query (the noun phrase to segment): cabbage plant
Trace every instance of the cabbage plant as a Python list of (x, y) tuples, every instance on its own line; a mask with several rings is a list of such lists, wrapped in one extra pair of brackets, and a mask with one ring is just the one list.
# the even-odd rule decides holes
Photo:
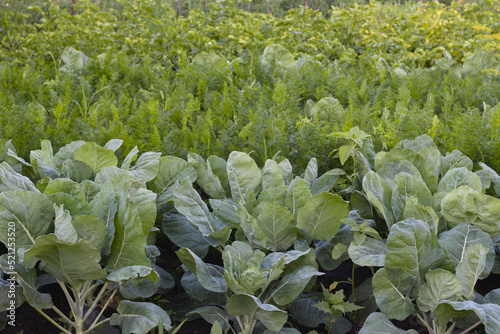
[[(156, 177), (159, 167), (160, 153), (147, 152), (136, 159), (137, 149), (127, 156), (121, 168), (116, 167), (118, 159), (113, 152), (122, 144), (120, 140), (112, 140), (104, 148), (94, 143), (74, 142), (62, 148), (54, 155), (49, 141), (42, 141), (42, 149), (31, 152), (30, 163), (18, 158), (25, 169), (38, 176), (36, 185), (28, 178), (14, 171), (6, 161), (1, 163), (2, 184), (0, 196), (0, 241), (9, 246), (8, 231), (15, 231), (15, 246), (0, 258), (0, 269), (16, 279), (19, 302), (26, 301), (64, 333), (91, 333), (105, 322), (120, 326), (124, 333), (145, 333), (158, 326), (170, 330), (170, 318), (164, 310), (151, 303), (140, 303), (124, 300), (119, 304), (118, 312), (109, 319), (100, 317), (118, 290), (124, 298), (150, 297), (160, 285), (160, 272), (165, 275), (153, 262), (159, 251), (146, 241), (153, 230), (156, 217), (156, 194), (146, 188), (146, 183)], [(53, 304), (50, 294), (38, 292), (38, 271), (46, 272), (45, 280), (58, 283), (69, 304), (72, 315), (66, 315)], [(53, 309), (71, 329), (64, 328), (45, 313), (44, 309)], [(88, 321), (99, 303), (105, 304), (95, 320)]]

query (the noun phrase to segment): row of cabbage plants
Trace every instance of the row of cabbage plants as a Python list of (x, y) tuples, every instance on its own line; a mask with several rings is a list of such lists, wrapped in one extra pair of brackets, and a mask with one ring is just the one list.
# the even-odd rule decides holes
[[(276, 155), (259, 167), (250, 154), (234, 151), (225, 159), (216, 156), (202, 157), (191, 152), (186, 160), (153, 152), (141, 153), (136, 147), (126, 154), (121, 151), (122, 140), (111, 140), (103, 147), (92, 142), (74, 141), (54, 153), (50, 141), (42, 141), (40, 150), (31, 151), (29, 162), (20, 158), (10, 140), (0, 142), (0, 240), (4, 247), (0, 262), (0, 309), (8, 320), (12, 310), (27, 302), (65, 333), (90, 333), (107, 322), (121, 327), (123, 333), (148, 333), (158, 326), (158, 332), (175, 331), (182, 319), (200, 317), (212, 325), (212, 333), (300, 333), (297, 328), (325, 329), (331, 333), (348, 333), (355, 322), (363, 326), (358, 333), (417, 333), (413, 330), (398, 329), (391, 320), (413, 319), (430, 333), (451, 333), (456, 327), (468, 332), (482, 325), (486, 333), (500, 333), (500, 289), (488, 287), (485, 294), (476, 292), (481, 280), (500, 273), (500, 175), (483, 163), (474, 166), (470, 159), (458, 151), (442, 154), (428, 135), (401, 142), (389, 151), (375, 152), (370, 137), (355, 127), (348, 132), (331, 134), (347, 141), (336, 153), (344, 166), (319, 175), (317, 162), (313, 157), (302, 174), (294, 174), (290, 160)], [(350, 261), (357, 267), (370, 267), (372, 274), (360, 281), (351, 276), (349, 287), (327, 278), (342, 264)], [(167, 310), (152, 301), (175, 286), (183, 291), (185, 312)], [(51, 295), (39, 291), (42, 284), (58, 284), (72, 311), (67, 315), (53, 302)], [(121, 301), (111, 318), (101, 316), (115, 294), (121, 295)], [(67, 325), (58, 323), (46, 314), (48, 308), (54, 310)], [(99, 317), (91, 316), (100, 308)]]

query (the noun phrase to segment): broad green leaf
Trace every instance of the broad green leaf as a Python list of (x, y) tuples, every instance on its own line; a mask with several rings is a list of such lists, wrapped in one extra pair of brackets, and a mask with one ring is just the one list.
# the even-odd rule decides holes
[(195, 181), (197, 176), (195, 169), (189, 165), (189, 163), (183, 159), (171, 156), (164, 156), (160, 158), (160, 162), (158, 174), (155, 179), (151, 181), (150, 189), (159, 195), (163, 194), (166, 190), (173, 186), (177, 182), (181, 182), (187, 177), (191, 183)]
[(471, 172), (473, 168), (473, 163), (471, 159), (459, 151), (455, 150), (450, 153), (448, 152), (445, 156), (441, 156), (440, 160), (441, 162), (441, 176), (444, 176), (450, 170), (454, 168), (458, 168), (463, 167), (467, 168)]
[(34, 245), (25, 253), (25, 258), (28, 259), (35, 257), (45, 262), (45, 270), (50, 273), (53, 277), (59, 281), (72, 284), (101, 279), (107, 275), (106, 271), (102, 269), (99, 263), (101, 258), (100, 253), (88, 240), (83, 239), (75, 243), (68, 242), (59, 240), (55, 234), (48, 234), (37, 238)]
[[(328, 241), (321, 240), (315, 244), (315, 248), (317, 255), (317, 260), (321, 267), (327, 270), (332, 270), (336, 268), (343, 262), (349, 258), (347, 251), (348, 244), (353, 240), (353, 233), (350, 226), (345, 225), (340, 228), (336, 235)], [(337, 259), (332, 258), (332, 253), (335, 248), (338, 244), (342, 244), (342, 251)]]
[(304, 179), (309, 187), (311, 187), (318, 176), (318, 166), (317, 161), (315, 158), (311, 158), (308, 164), (304, 173), (303, 179)]
[(269, 246), (272, 251), (284, 251), (294, 244), (296, 237), (296, 231), (295, 222), (292, 214), (286, 209), (272, 202), (260, 204), (259, 207), (260, 211), (257, 217), (257, 225), (259, 226), (265, 237), (265, 243)]
[(63, 61), (64, 65), (59, 68), (59, 71), (63, 72), (67, 72), (73, 74), (80, 70), (82, 70), (89, 59), (82, 51), (77, 50), (72, 47), (68, 47), (64, 49), (64, 50), (61, 56), (61, 60)]
[(228, 241), (231, 235), (232, 229), (230, 228), (232, 227), (227, 226), (223, 227), (219, 230), (211, 233), (210, 232), (209, 237), (214, 238), (221, 246), (225, 245)]
[(289, 184), (291, 181), (293, 177), (293, 171), (292, 166), (289, 160), (287, 159), (285, 159), (280, 162), (279, 163), (278, 165), (282, 173), (286, 184)]
[(285, 187), (285, 181), (282, 173), (280, 169), (278, 164), (273, 160), (267, 160), (264, 167), (262, 171), (262, 190), (268, 190), (266, 189)]
[(137, 156), (139, 152), (139, 151), (136, 145), (127, 155), (124, 160), (120, 168), (128, 171), (132, 163), (136, 161)]
[(174, 244), (180, 247), (188, 248), (201, 258), (204, 258), (207, 254), (210, 245), (214, 246), (217, 245), (217, 241), (212, 238), (203, 236), (198, 228), (192, 224), (183, 215), (170, 213), (164, 215), (162, 221), (162, 230)]
[(231, 195), (231, 190), (229, 182), (228, 174), (227, 165), (226, 161), (216, 156), (212, 155), (207, 158), (207, 167), (209, 172), (213, 173), (214, 176), (218, 177), (226, 195)]
[(227, 172), (233, 200), (237, 202), (244, 199), (245, 192), (250, 189), (256, 194), (261, 190), (262, 174), (254, 160), (246, 153), (233, 151), (229, 156), (227, 163)]
[(440, 171), (440, 162), (441, 154), (439, 150), (433, 140), (429, 135), (425, 134), (419, 136), (412, 140), (402, 140), (395, 146), (407, 149), (411, 149), (420, 154), (427, 162), (431, 169), (433, 174), (436, 179), (439, 177)]
[(371, 238), (366, 238), (364, 242), (360, 246), (353, 242), (349, 245), (348, 252), (349, 256), (354, 263), (360, 266), (383, 267), (385, 263), (385, 258), (386, 246), (384, 242)]
[(486, 278), (489, 274), (493, 265), (495, 254), (491, 237), (477, 226), (461, 223), (450, 230), (444, 232), (439, 235), (439, 241), (442, 247), (447, 250), (447, 254), (455, 266), (456, 266), (463, 261), (465, 256), (467, 247), (473, 244), (482, 244), (488, 247), (489, 249), (486, 259), (485, 267), (480, 276), (481, 279)]
[(209, 199), (210, 206), (212, 207), (213, 211), (212, 213), (221, 220), (224, 224), (233, 228), (239, 228), (239, 220), (237, 210), (239, 206), (237, 203), (230, 199)]
[(84, 201), (88, 203), (92, 201), (100, 191), (101, 190), (99, 186), (94, 182), (90, 180), (85, 180), (80, 183), (81, 188), (84, 193), (85, 198)]
[(287, 191), (286, 200), (286, 205), (289, 210), (294, 214), (294, 217), (296, 217), (299, 211), (304, 205), (312, 196), (310, 189), (305, 180), (299, 177), (295, 177), (290, 184)]
[(135, 302), (124, 300), (120, 302), (117, 310), (119, 314), (113, 314), (110, 321), (110, 325), (119, 325), (123, 334), (144, 334), (148, 333), (153, 329), (159, 326), (163, 327), (166, 331), (172, 329), (171, 320), (167, 313), (157, 305), (146, 302)]
[(111, 150), (114, 152), (115, 152), (120, 148), (123, 143), (123, 140), (119, 139), (111, 139), (105, 144), (104, 148)]
[[(52, 220), (54, 216), (54, 211), (53, 204), (43, 195), (35, 192), (17, 191), (8, 191), (0, 194), (0, 240), (4, 245), (8, 245), (9, 227), (15, 228), (16, 262), (20, 263), (25, 262), (24, 258), (24, 254), (35, 242), (37, 238), (53, 231), (53, 227)], [(23, 264), (28, 267), (31, 267), (36, 263), (33, 261)]]
[(32, 150), (30, 153), (30, 161), (33, 168), (40, 178), (47, 177), (53, 179), (59, 177), (59, 173), (55, 163), (51, 142), (47, 140), (41, 140), (41, 150)]
[(367, 318), (363, 326), (359, 332), (359, 334), (389, 334), (387, 333), (394, 334), (417, 334), (418, 332), (412, 329), (406, 331), (398, 328), (393, 324), (385, 314), (378, 312), (374, 312)]
[(81, 188), (80, 184), (68, 179), (60, 178), (51, 181), (47, 186), (44, 191), (44, 195), (48, 196), (48, 195), (60, 193), (64, 193), (71, 196), (74, 199), (79, 202), (85, 202), (85, 194)]
[(409, 296), (412, 289), (416, 281), (416, 277), (400, 269), (382, 268), (377, 271), (373, 277), (373, 289), (377, 304), (382, 312), (391, 319), (402, 320), (406, 319), (414, 310), (413, 304)]
[(483, 190), (484, 189), (488, 189), (490, 188), (492, 184), (496, 194), (499, 195), (500, 193), (500, 176), (492, 169), (480, 161), (479, 164), (482, 168), (483, 169), (474, 173), (479, 176), (481, 180)]
[(159, 170), (161, 153), (153, 152), (146, 152), (139, 157), (134, 167), (129, 169), (136, 178), (145, 182), (148, 182), (154, 179), (157, 175)]
[(429, 206), (425, 206), (420, 204), (417, 198), (412, 196), (413, 197), (408, 198), (401, 218), (404, 220), (411, 218), (425, 222), (436, 235), (438, 231), (439, 218), (433, 208)]
[(54, 234), (62, 241), (66, 241), (70, 243), (76, 243), (78, 240), (78, 235), (76, 230), (72, 223), (72, 217), (68, 210), (64, 210), (64, 206), (58, 206), (54, 204), (55, 217), (54, 224)]
[[(142, 299), (149, 298), (153, 296), (158, 290), (160, 285), (160, 281), (156, 272), (152, 271), (148, 276), (148, 278), (139, 278), (127, 280), (122, 282), (119, 286), (118, 290), (121, 296), (125, 299), (132, 300), (141, 298)], [(155, 277), (156, 281), (152, 282), (149, 278), (151, 277)]]
[(354, 147), (353, 147), (349, 145), (344, 145), (339, 148), (339, 158), (342, 165), (344, 165), (348, 158), (350, 157), (354, 150)]
[(24, 191), (39, 192), (32, 181), (28, 178), (20, 174), (15, 172), (5, 161), (0, 164), (0, 192), (15, 191)]
[(80, 147), (75, 154), (75, 159), (83, 162), (90, 166), (95, 173), (97, 173), (101, 170), (106, 167), (117, 167), (118, 160), (113, 151), (102, 147), (92, 142), (88, 142)]
[(340, 177), (347, 174), (341, 169), (332, 169), (319, 177), (314, 181), (311, 187), (311, 194), (316, 195), (322, 192), (329, 192), (338, 179)]
[(214, 323), (211, 329), (211, 330), (210, 334), (223, 334), (223, 331), (221, 326), (219, 322), (218, 321)]
[(410, 162), (406, 160), (399, 160), (397, 161), (389, 162), (384, 164), (376, 173), (382, 178), (383, 178), (389, 188), (392, 189), (394, 188), (394, 179), (401, 173), (406, 173), (412, 175), (421, 181), (425, 183), (420, 173), (416, 167)]
[(260, 62), (265, 72), (272, 75), (274, 71), (278, 71), (281, 75), (282, 70), (293, 74), (298, 72), (297, 69), (296, 62), (292, 54), (286, 48), (281, 45), (277, 44), (271, 44), (267, 45), (260, 59)]
[(270, 295), (273, 299), (278, 305), (285, 305), (290, 303), (302, 293), (304, 289), (313, 276), (317, 276), (324, 275), (315, 268), (311, 266), (303, 266), (290, 273), (286, 274), (280, 281), (277, 286), (270, 291)]
[(106, 236), (102, 251), (104, 255), (109, 255), (115, 232), (115, 225), (114, 221), (117, 210), (118, 203), (118, 199), (117, 195), (113, 192), (109, 191), (100, 191), (89, 204), (90, 209), (90, 213), (95, 216), (100, 218), (104, 225), (106, 229)]
[(425, 182), (428, 189), (432, 192), (436, 192), (437, 183), (437, 179), (434, 175), (429, 163), (422, 155), (418, 154), (415, 150), (411, 149), (401, 148), (394, 148), (389, 152), (382, 154), (380, 154), (385, 152), (378, 153), (375, 158), (375, 170), (379, 170), (384, 164), (396, 161), (402, 160), (406, 160), (412, 163), (418, 170), (422, 178)]
[(306, 231), (315, 239), (329, 240), (336, 234), (342, 224), (341, 220), (347, 217), (349, 212), (348, 203), (343, 200), (340, 196), (327, 193), (321, 193), (310, 198), (300, 210), (297, 216), (297, 227)]
[(440, 301), (446, 300), (457, 301), (461, 300), (462, 296), (462, 284), (456, 276), (450, 272), (442, 269), (437, 269), (428, 272), (425, 276), (425, 283), (421, 285), (417, 299), (418, 305), (421, 311), (428, 312), (434, 310)]
[(118, 209), (114, 223), (115, 231), (113, 240), (111, 246), (109, 260), (107, 265), (107, 269), (112, 270), (116, 270), (125, 267), (135, 265), (140, 265), (150, 267), (151, 263), (145, 254), (146, 241), (138, 211), (134, 204), (122, 196), (118, 204)]
[(229, 330), (231, 326), (230, 326), (228, 318), (226, 314), (223, 310), (218, 307), (214, 306), (204, 306), (196, 309), (188, 313), (187, 315), (196, 314), (200, 315), (204, 320), (214, 325), (218, 324), (220, 329), (220, 333), (224, 332), (225, 334)]
[[(0, 312), (4, 312), (8, 311), (8, 309), (12, 310), (21, 306), (25, 301), (24, 293), (20, 293), (21, 288), (22, 287), (11, 281), (8, 281), (4, 279), (0, 278)], [(11, 289), (15, 289), (12, 292)]]
[[(254, 252), (251, 247), (247, 243), (239, 241), (235, 241), (230, 245), (225, 246), (224, 251), (222, 255), (222, 258), (224, 262), (224, 266), (227, 270), (231, 272), (233, 268), (231, 267), (234, 265), (238, 265), (238, 262), (242, 262), (248, 265), (248, 263), (254, 256)], [(260, 266), (260, 261), (258, 265)]]
[(500, 235), (500, 199), (480, 193), (467, 186), (462, 186), (447, 194), (443, 199), (441, 204), (442, 214), (448, 224), (449, 227), (453, 227), (463, 222), (475, 225), (479, 227), (485, 232), (489, 233), (493, 237)]
[(313, 306), (320, 302), (318, 294), (308, 294), (295, 299), (291, 304), (289, 308), (295, 319), (300, 325), (305, 326), (311, 328), (315, 328), (320, 326), (324, 321), (324, 319), (329, 319), (329, 314), (320, 310)]
[[(227, 298), (224, 293), (220, 293), (214, 292), (203, 287), (199, 281), (197, 275), (188, 270), (187, 269), (182, 277), (180, 282), (183, 289), (194, 299), (206, 305), (215, 305), (222, 306), (227, 302)], [(190, 311), (194, 308), (191, 306), (187, 311)], [(221, 271), (224, 271), (223, 267)]]
[(5, 273), (15, 272), (15, 279), (22, 289), (18, 295), (23, 295), (28, 303), (32, 306), (38, 307), (40, 309), (50, 309), (53, 305), (51, 295), (48, 293), (42, 293), (38, 291), (37, 276), (37, 272), (36, 268), (26, 268), (19, 263), (15, 263), (14, 268), (12, 266), (8, 261), (8, 255), (4, 254), (3, 256), (0, 256), (0, 269)]
[(257, 297), (246, 294), (236, 294), (231, 296), (226, 305), (226, 308), (229, 315), (236, 316), (243, 316), (247, 315), (250, 316), (254, 315), (259, 321), (261, 321), (266, 328), (272, 331), (278, 331), (283, 327), (287, 320), (288, 316), (286, 312), (270, 304), (263, 304)]
[(188, 161), (191, 166), (196, 170), (197, 176), (196, 181), (201, 188), (208, 194), (210, 198), (219, 199), (225, 198), (226, 194), (224, 189), (218, 176), (213, 173), (211, 169), (205, 161), (198, 155), (194, 153), (190, 153), (188, 156)]
[(454, 190), (460, 186), (468, 186), (474, 190), (480, 192), (482, 191), (482, 186), (481, 179), (475, 174), (470, 171), (464, 167), (458, 168), (453, 168), (448, 171), (443, 177), (440, 181), (438, 185), (437, 192), (443, 192), (448, 193)]
[(153, 269), (151, 267), (147, 267), (138, 265), (134, 265), (130, 266), (124, 267), (112, 272), (107, 275), (107, 280), (119, 283), (125, 281), (142, 277), (146, 277), (150, 275)]
[(224, 279), (224, 275), (223, 271), (224, 270), (220, 271), (219, 267), (214, 266), (205, 264), (195, 253), (190, 250), (185, 248), (181, 248), (181, 249), (175, 252), (183, 264), (192, 272), (196, 275), (201, 285), (208, 290), (215, 292), (223, 293), (227, 291), (227, 285)]
[(266, 235), (257, 222), (257, 219), (248, 212), (244, 206), (240, 206), (237, 211), (239, 216), (240, 224), (241, 228), (250, 244), (253, 247), (258, 247), (263, 249), (267, 249), (267, 237)]
[(136, 179), (131, 172), (126, 170), (111, 166), (104, 168), (99, 172), (95, 176), (94, 181), (97, 185), (101, 186), (107, 190), (111, 190), (116, 191), (125, 183), (129, 182), (136, 181)]
[(385, 181), (375, 172), (370, 172), (366, 174), (363, 180), (363, 189), (367, 196), (368, 200), (371, 204), (377, 211), (381, 217), (383, 217), (389, 229), (395, 222), (393, 214), (391, 202), (392, 198), (392, 190), (387, 186)]
[(462, 283), (462, 289), (463, 296), (467, 299), (473, 299), (475, 295), (474, 287), (477, 281), (485, 269), (487, 256), (489, 249), (488, 247), (480, 243), (475, 243), (468, 246), (465, 250), (462, 261), (456, 266), (456, 275)]
[(482, 301), (483, 304), (488, 303), (492, 303), (500, 305), (500, 288), (498, 288), (493, 290), (492, 290), (485, 295)]
[(357, 211), (360, 216), (365, 217), (369, 219), (374, 219), (372, 206), (368, 200), (367, 195), (363, 192), (358, 190), (354, 190), (351, 195), (350, 200), (351, 211)]
[(154, 224), (156, 220), (157, 213), (156, 202), (156, 194), (151, 191), (144, 188), (144, 184), (138, 182), (134, 182), (128, 187), (127, 192), (127, 196), (129, 196), (130, 200), (135, 206), (137, 210), (142, 224), (143, 230), (144, 235), (147, 236)]
[(61, 177), (65, 177), (70, 179), (76, 182), (81, 182), (85, 180), (89, 180), (93, 178), (94, 172), (91, 167), (84, 163), (80, 161), (76, 160), (65, 160), (61, 167)]
[(63, 163), (69, 160), (74, 160), (75, 155), (77, 150), (86, 143), (83, 141), (74, 141), (60, 148), (58, 152), (54, 155), (54, 160), (56, 168), (61, 168), (63, 165)]
[(414, 176), (403, 172), (398, 174), (394, 180), (394, 187), (392, 193), (392, 208), (395, 220), (395, 221), (399, 221), (406, 205), (407, 199), (413, 196), (417, 198), (419, 203), (425, 206), (430, 206), (432, 195), (431, 193), (424, 183)]
[[(258, 198), (256, 202), (256, 206), (268, 202), (272, 202), (278, 205), (285, 207), (286, 205), (286, 197), (287, 187), (283, 186), (282, 187), (276, 188), (272, 188), (265, 190), (261, 191)], [(255, 211), (252, 213), (256, 214)]]
[(77, 233), (79, 239), (85, 239), (89, 241), (97, 250), (102, 250), (105, 244), (107, 236), (107, 227), (103, 221), (99, 218), (95, 216), (91, 215), (81, 215), (72, 218), (72, 223)]
[(500, 332), (500, 305), (488, 303), (486, 304), (481, 304), (471, 301), (465, 301), (461, 302), (457, 301), (442, 301), (436, 308), (434, 313), (436, 317), (439, 326), (444, 327), (452, 318), (463, 316), (473, 311), (479, 318), (484, 325), (485, 330), (487, 334), (495, 334)]
[(218, 219), (212, 215), (207, 206), (202, 200), (199, 194), (194, 189), (190, 181), (185, 178), (174, 191), (175, 200), (174, 201), (176, 209), (187, 218), (189, 222), (196, 226), (205, 237), (207, 237), (212, 233), (220, 230), (225, 227)]
[(446, 257), (440, 245), (436, 236), (430, 229), (428, 225), (421, 221), (413, 219), (409, 219), (393, 225), (387, 240), (386, 260), (385, 263), (386, 267), (401, 269), (419, 281), (428, 270), (439, 267)]

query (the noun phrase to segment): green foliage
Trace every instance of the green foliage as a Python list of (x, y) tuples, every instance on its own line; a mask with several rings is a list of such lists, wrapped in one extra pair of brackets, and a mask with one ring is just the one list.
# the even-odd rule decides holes
[[(371, 135), (375, 149), (392, 147), (401, 140), (429, 133), (443, 151), (458, 149), (475, 161), (481, 161), (497, 169), (500, 165), (498, 145), (498, 117), (499, 86), (495, 44), (499, 29), (493, 19), (496, 8), (486, 13), (475, 5), (455, 6), (427, 5), (417, 11), (413, 7), (374, 4), (333, 11), (326, 16), (304, 8), (291, 11), (283, 18), (245, 12), (230, 6), (212, 6), (207, 12), (193, 11), (186, 17), (179, 17), (165, 4), (152, 1), (123, 2), (118, 10), (100, 11), (93, 5), (83, 1), (78, 4), (74, 17), (63, 8), (52, 5), (28, 7), (18, 11), (3, 10), (0, 17), (3, 50), (0, 57), (0, 135), (13, 141), (23, 158), (44, 139), (50, 139), (55, 149), (84, 137), (101, 145), (113, 138), (123, 139), (123, 149), (154, 150), (185, 158), (191, 151), (206, 157), (213, 155), (227, 157), (234, 150), (254, 152), (256, 161), (261, 164), (278, 152), (291, 158), (297, 168), (305, 168), (310, 158), (315, 156), (322, 172), (338, 164), (329, 154), (337, 143), (324, 137), (333, 132), (344, 132), (355, 126)], [(472, 41), (466, 46), (450, 32), (459, 32)], [(408, 27), (408, 35), (400, 36), (401, 27)]]

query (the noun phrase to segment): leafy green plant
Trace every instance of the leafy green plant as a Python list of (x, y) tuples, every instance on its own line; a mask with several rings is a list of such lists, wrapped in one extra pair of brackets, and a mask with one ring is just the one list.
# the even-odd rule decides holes
[[(474, 287), (478, 279), (488, 276), (492, 269), (496, 257), (492, 239), (498, 235), (498, 226), (494, 217), (500, 217), (496, 209), (499, 199), (483, 194), (483, 184), (488, 185), (484, 170), (472, 173), (472, 162), (457, 151), (443, 157), (428, 136), (421, 136), (413, 140), (402, 141), (391, 151), (378, 153), (375, 159), (374, 171), (367, 172), (363, 180), (363, 189), (367, 200), (386, 224), (388, 236), (385, 242), (370, 238), (357, 238), (349, 245), (349, 255), (355, 264), (382, 268), (375, 273), (372, 283), (375, 299), (383, 315), (377, 316), (381, 320), (374, 322), (367, 320), (363, 328), (368, 331), (380, 330), (381, 322), (392, 328), (388, 319), (403, 320), (414, 313), (430, 333), (451, 333), (457, 325), (465, 329), (464, 334), (483, 322), (488, 333), (493, 333), (498, 329), (484, 316), (486, 308), (490, 317), (498, 317), (495, 303), (475, 301)], [(474, 311), (477, 317), (462, 317)], [(448, 327), (448, 322), (456, 317), (455, 321)]]
[[(49, 141), (42, 141), (42, 150), (32, 150), (30, 164), (18, 158), (16, 162), (22, 162), (23, 168), (31, 169), (38, 179), (36, 186), (31, 180), (14, 171), (6, 162), (2, 162), (3, 177), (0, 198), (1, 221), (0, 240), (7, 246), (8, 226), (15, 231), (15, 253), (2, 255), (0, 266), (3, 272), (13, 274), (19, 286), (22, 298), (64, 333), (90, 333), (106, 322), (121, 326), (124, 332), (145, 333), (158, 326), (168, 330), (171, 322), (167, 313), (154, 304), (133, 302), (125, 300), (119, 304), (118, 313), (101, 321), (101, 316), (114, 295), (119, 291), (123, 297), (132, 299), (153, 295), (160, 283), (159, 271), (153, 262), (159, 250), (146, 242), (156, 218), (156, 194), (146, 189), (145, 183), (155, 178), (158, 171), (160, 154), (149, 152), (142, 154), (132, 166), (138, 151), (132, 152), (127, 156), (121, 168), (117, 167), (117, 157), (113, 154), (123, 143), (119, 140), (112, 140), (103, 148), (92, 142), (74, 142), (64, 147), (54, 155)], [(38, 292), (36, 282), (37, 268), (45, 272), (58, 283), (71, 309), (71, 315), (66, 315), (54, 305), (49, 294)], [(53, 309), (71, 329), (66, 329), (47, 315), (43, 309)], [(96, 319), (89, 322), (90, 317), (100, 302), (105, 304)], [(7, 258), (15, 257), (15, 267)], [(168, 273), (162, 271), (164, 279), (169, 279)]]
[(329, 314), (327, 332), (330, 333), (332, 325), (335, 321), (335, 316), (344, 315), (349, 312), (351, 312), (363, 308), (354, 304), (344, 300), (345, 296), (343, 290), (339, 290), (334, 293), (332, 293), (321, 284), (324, 300), (318, 303), (313, 305), (315, 307)]

